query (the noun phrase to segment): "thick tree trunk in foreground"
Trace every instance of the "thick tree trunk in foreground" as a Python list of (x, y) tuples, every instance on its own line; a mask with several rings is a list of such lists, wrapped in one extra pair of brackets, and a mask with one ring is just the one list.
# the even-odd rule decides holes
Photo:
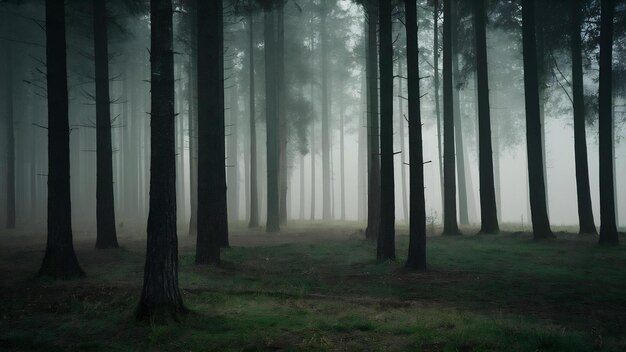
[(451, 0), (444, 0), (443, 42), (443, 65), (444, 115), (443, 119), (444, 147), (444, 199), (443, 214), (444, 220), (443, 235), (460, 235), (457, 221), (455, 167), (454, 115), (453, 90), (454, 90), (452, 72), (453, 64), (452, 41), (452, 22)]
[(529, 185), (531, 212), (533, 227), (533, 235), (536, 240), (553, 236), (549, 223), (547, 212), (543, 166), (541, 121), (540, 114), (540, 100), (537, 58), (535, 20), (534, 0), (523, 0), (522, 4), (523, 28), (523, 48), (526, 118), (526, 126)]
[(185, 312), (178, 284), (178, 247), (176, 221), (176, 160), (175, 151), (174, 62), (173, 51), (172, 4), (171, 0), (151, 0), (150, 5), (151, 27), (151, 121), (151, 156), (150, 197), (147, 236), (147, 245), (143, 287), (137, 313), (137, 319), (150, 321), (159, 320), (177, 320), (180, 314)]
[(265, 65), (265, 77), (270, 79), (265, 80), (266, 107), (267, 161), (267, 215), (266, 232), (280, 232), (279, 203), (279, 158), (280, 152), (279, 147), (279, 133), (277, 85), (276, 79), (277, 69), (276, 46), (277, 38), (276, 21), (273, 9), (271, 7), (264, 9)]
[(106, 1), (98, 0), (93, 0), (94, 52), (95, 63), (96, 101), (96, 125), (97, 147), (96, 208), (97, 230), (96, 248), (119, 248), (117, 240), (114, 202), (111, 129), (109, 81), (109, 56), (108, 52), (107, 15)]
[(600, 212), (601, 218), (599, 244), (618, 244), (619, 240), (616, 223), (615, 206), (615, 195), (613, 165), (613, 128), (612, 105), (612, 61), (614, 26), (614, 0), (601, 0), (601, 7), (600, 63), (599, 102), (599, 115), (600, 193)]
[(494, 234), (499, 232), (499, 228), (494, 184), (493, 161), (490, 108), (486, 30), (486, 11), (485, 0), (475, 0), (474, 5), (474, 27), (476, 35), (477, 84), (478, 104), (479, 152), (479, 173), (481, 220), (481, 233)]
[[(7, 150), (6, 187), (6, 229), (15, 229), (16, 225), (16, 199), (15, 184), (15, 138), (13, 109), (13, 87), (12, 46), (10, 43), (6, 43), (4, 48), (6, 56), (5, 61), (4, 79), (5, 83), (4, 97), (5, 107), (4, 115), (6, 123), (5, 125), (6, 131)], [(34, 202), (31, 206), (35, 206)]]
[(206, 14), (198, 17), (198, 79), (198, 212), (197, 216), (198, 222), (196, 253), (196, 264), (220, 264), (220, 248), (224, 235), (228, 230), (226, 208), (226, 198), (224, 140), (224, 111), (220, 91), (224, 87), (221, 73), (223, 58), (221, 29), (222, 23), (222, 7), (221, 2), (211, 3), (198, 0), (198, 13)]
[(579, 233), (584, 234), (597, 234), (593, 216), (590, 189), (586, 133), (585, 112), (582, 51), (581, 33), (582, 27), (581, 10), (582, 2), (575, 0), (571, 0), (571, 6), (572, 26), (571, 33), (572, 77), (574, 125), (574, 139), (576, 170), (576, 177), (579, 223)]
[(369, 0), (368, 4), (366, 7), (368, 24), (366, 65), (368, 104), (368, 121), (367, 125), (368, 135), (368, 199), (366, 238), (371, 241), (377, 240), (379, 231), (380, 221), (380, 172), (379, 137), (378, 73), (377, 36), (378, 9), (373, 0)]
[(249, 103), (250, 105), (249, 109), (250, 117), (249, 123), (250, 143), (250, 176), (249, 180), (250, 184), (250, 217), (248, 227), (255, 228), (259, 226), (258, 191), (257, 166), (257, 146), (256, 123), (255, 80), (254, 49), (254, 29), (253, 14), (251, 10), (248, 14), (249, 36), (248, 56), (249, 62)]
[(47, 71), (48, 113), (48, 200), (47, 243), (45, 255), (40, 269), (39, 274), (56, 278), (72, 278), (84, 275), (74, 252), (71, 218), (70, 173), (70, 133), (68, 117), (68, 101), (65, 26), (65, 6), (63, 1), (53, 0), (47, 0), (45, 4), (46, 10), (46, 49)]
[(380, 209), (380, 224), (378, 237), (377, 256), (378, 260), (395, 260), (395, 209), (394, 186), (393, 117), (393, 57), (392, 4), (387, 1), (379, 1), (380, 37), (379, 58), (381, 94), (380, 100), (381, 108), (381, 134), (380, 138), (381, 148), (381, 171), (380, 176), (381, 186)]
[(407, 51), (408, 100), (409, 142), (410, 188), (409, 249), (406, 267), (414, 269), (426, 270), (426, 221), (423, 164), (422, 127), (420, 107), (420, 100), (418, 52), (418, 33), (416, 0), (405, 0)]

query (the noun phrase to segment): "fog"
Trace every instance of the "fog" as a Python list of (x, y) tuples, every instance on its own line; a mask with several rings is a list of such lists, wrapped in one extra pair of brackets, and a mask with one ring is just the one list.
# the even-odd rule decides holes
[[(289, 220), (366, 221), (367, 211), (367, 150), (366, 39), (367, 17), (361, 4), (346, 0), (328, 1), (324, 16), (319, 1), (287, 2), (284, 7), (284, 49), (285, 65), (283, 98), (286, 120), (286, 155), (280, 160), (287, 163), (286, 214)], [(44, 3), (39, 1), (4, 2), (0, 2), (1, 129), (6, 132), (12, 119), (14, 140), (15, 204), (17, 225), (44, 231), (46, 223), (47, 185), (47, 110)], [(149, 198), (150, 158), (150, 24), (146, 5), (141, 2), (110, 1), (108, 21), (111, 129), (115, 216), (118, 228), (147, 222)], [(250, 213), (250, 71), (249, 32), (252, 25), (253, 36), (260, 226), (265, 223), (267, 208), (267, 177), (263, 14), (259, 7), (248, 12), (241, 2), (224, 2), (224, 86), (225, 136), (228, 221), (248, 224)], [(530, 230), (530, 213), (525, 131), (524, 79), (519, 8), (511, 14), (491, 0), (487, 33), (494, 169), (498, 216), (501, 223), (521, 224)], [(66, 15), (70, 140), (72, 223), (77, 232), (96, 232), (96, 132), (92, 8), (81, 1), (69, 1)], [(545, 31), (546, 68), (543, 110), (547, 201), (550, 224), (574, 226), (578, 224), (570, 61), (567, 45), (557, 43), (563, 29), (553, 26)], [(196, 112), (190, 8), (188, 1), (175, 2), (174, 29), (177, 220), (181, 231), (187, 230), (193, 210), (194, 179), (197, 136), (193, 122)], [(460, 126), (456, 126), (457, 142), (457, 186), (466, 185), (466, 196), (457, 191), (459, 215), (466, 209), (470, 224), (480, 224), (476, 81), (470, 11), (461, 5), (458, 10), (459, 22), (455, 55), (460, 63), (455, 78)], [(434, 80), (434, 50), (442, 51), (440, 32), (438, 48), (434, 48), (432, 1), (419, 1), (419, 57), (426, 213), (429, 225), (442, 223), (441, 155), (439, 149)], [(409, 184), (405, 35), (402, 15), (394, 15), (394, 133), (395, 215), (397, 224), (407, 224)], [(618, 225), (625, 226), (626, 216), (626, 168), (624, 75), (618, 75), (624, 68), (624, 5), (617, 5), (614, 52), (614, 173)], [(600, 224), (599, 158), (597, 113), (592, 102), (587, 113), (587, 144), (591, 199), (596, 225)], [(590, 102), (597, 101), (598, 73), (595, 2), (590, 1), (585, 41), (585, 90)], [(0, 224), (7, 223), (9, 183), (8, 179), (10, 139), (5, 132), (0, 139), (1, 163)], [(322, 135), (323, 95), (322, 76), (328, 76), (329, 188), (324, 190)], [(324, 192), (329, 192), (330, 217), (324, 217)], [(322, 58), (321, 29), (325, 29), (327, 58)], [(555, 20), (553, 14), (540, 12), (546, 22)], [(437, 60), (439, 75), (443, 70), (442, 59)], [(439, 27), (441, 32), (442, 13), (438, 13)]]

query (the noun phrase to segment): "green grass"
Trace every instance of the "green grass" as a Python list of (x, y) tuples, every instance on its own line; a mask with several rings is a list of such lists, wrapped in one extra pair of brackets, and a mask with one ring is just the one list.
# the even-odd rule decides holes
[(355, 226), (338, 225), (333, 229), (316, 224), (294, 224), (278, 235), (268, 235), (236, 228), (232, 248), (223, 251), (224, 264), (219, 268), (194, 266), (193, 240), (181, 235), (180, 284), (187, 307), (192, 311), (180, 324), (150, 325), (135, 322), (132, 317), (141, 287), (144, 243), (137, 237), (121, 237), (126, 248), (119, 250), (95, 251), (90, 238), (77, 239), (78, 257), (89, 276), (75, 281), (54, 281), (32, 277), (41, 258), (32, 240), (23, 244), (10, 235), (11, 247), (0, 251), (0, 350), (175, 351), (324, 351), (406, 351), (561, 351), (626, 351), (626, 249), (622, 247), (599, 247), (593, 238), (561, 233), (556, 240), (533, 242), (528, 234), (479, 235), (454, 238), (428, 237), (428, 272), (422, 273), (403, 269), (407, 245), (406, 229), (400, 229), (398, 237), (398, 262), (376, 263), (374, 246), (360, 239)]

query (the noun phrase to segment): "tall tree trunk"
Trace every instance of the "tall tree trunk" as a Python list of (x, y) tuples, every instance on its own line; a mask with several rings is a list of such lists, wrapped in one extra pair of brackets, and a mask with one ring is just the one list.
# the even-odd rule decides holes
[(367, 83), (365, 71), (364, 69), (361, 73), (361, 108), (358, 129), (358, 195), (357, 199), (358, 205), (358, 213), (357, 217), (358, 221), (366, 220), (367, 188), (367, 130), (365, 127), (367, 124)]
[(321, 118), (322, 126), (321, 135), (322, 141), (322, 218), (329, 221), (332, 217), (331, 208), (331, 182), (330, 139), (329, 116), (329, 108), (328, 59), (328, 37), (326, 20), (328, 9), (327, 0), (321, 0), (320, 14), (321, 18), (320, 23), (320, 43), (322, 67), (321, 88), (322, 100), (321, 98), (322, 110)]
[(305, 185), (304, 187), (305, 179), (305, 175), (304, 154), (300, 154), (300, 160), (299, 165), (300, 163), (299, 178), (300, 176), (299, 185), (299, 219), (304, 221), (305, 215)]
[(574, 140), (576, 167), (577, 197), (578, 201), (579, 231), (582, 234), (597, 234), (593, 216), (590, 190), (585, 119), (584, 85), (583, 78), (582, 48), (581, 35), (582, 25), (581, 10), (582, 2), (575, 0), (570, 5), (572, 18), (571, 39), (572, 71), (572, 78), (574, 121)]
[(543, 1), (539, 0), (535, 0), (535, 17), (537, 59), (539, 86), (540, 123), (541, 127), (542, 159), (542, 163), (544, 182), (546, 189), (545, 195), (546, 199), (546, 211), (549, 220), (549, 198), (547, 176), (547, 157), (546, 142), (545, 119), (546, 119), (545, 104), (547, 96), (547, 71), (545, 47), (545, 35), (544, 14), (542, 10)]
[(435, 109), (437, 128), (437, 147), (439, 171), (439, 175), (441, 196), (441, 201), (442, 207), (445, 203), (444, 180), (444, 173), (442, 149), (442, 127), (440, 101), (441, 103), (440, 94), (440, 85), (439, 62), (440, 55), (439, 52), (439, 24), (440, 0), (434, 0), (433, 21), (433, 56), (434, 78), (434, 89)]
[(96, 124), (97, 146), (96, 208), (97, 230), (96, 248), (119, 248), (116, 233), (116, 225), (114, 203), (111, 130), (109, 83), (109, 63), (107, 27), (108, 13), (106, 6), (106, 1), (92, 0), (93, 8), (94, 49), (96, 93)]
[(454, 92), (452, 71), (453, 67), (452, 38), (452, 13), (451, 4), (452, 0), (444, 0), (443, 42), (443, 66), (444, 113), (443, 117), (444, 147), (444, 222), (443, 235), (460, 235), (457, 222), (456, 197), (455, 164), (454, 117)]
[(284, 47), (285, 43), (284, 36), (284, 3), (278, 5), (276, 10), (277, 28), (276, 57), (277, 55), (277, 78), (278, 82), (277, 86), (278, 92), (277, 96), (278, 104), (279, 136), (280, 159), (279, 163), (280, 171), (280, 202), (279, 215), (281, 224), (285, 224), (288, 219), (288, 187), (289, 183), (288, 164), (288, 150), (287, 145), (288, 127), (286, 117), (286, 98), (285, 69), (285, 56)]
[(486, 30), (486, 11), (485, 0), (474, 0), (474, 27), (476, 38), (476, 51), (477, 71), (476, 78), (477, 82), (478, 106), (479, 165), (480, 204), (481, 214), (481, 233), (492, 234), (499, 233), (499, 228), (494, 183), (492, 142), (491, 131), (490, 103), (489, 90), (488, 65)]
[(228, 209), (228, 213), (230, 221), (237, 221), (239, 218), (239, 174), (238, 151), (238, 114), (237, 93), (236, 91), (237, 87), (234, 76), (234, 73), (230, 73), (233, 77), (229, 91), (229, 121), (230, 133), (228, 134), (227, 143), (228, 147), (227, 156), (228, 160), (227, 164)]
[(612, 106), (612, 73), (614, 22), (614, 0), (601, 0), (600, 65), (599, 102), (599, 116), (600, 190), (600, 209), (601, 221), (599, 243), (610, 245), (618, 244), (619, 240), (616, 223), (615, 206), (615, 197), (613, 163), (613, 129)]
[(409, 249), (406, 267), (414, 269), (426, 270), (426, 223), (423, 162), (422, 129), (419, 79), (417, 6), (415, 0), (406, 0), (405, 4), (407, 51), (408, 100), (409, 140), (410, 190)]
[(6, 121), (5, 127), (6, 129), (7, 153), (6, 184), (6, 229), (15, 229), (16, 225), (16, 202), (15, 179), (15, 144), (13, 106), (13, 88), (12, 45), (9, 43), (5, 43), (5, 69), (4, 74), (5, 88), (4, 92), (5, 110), (4, 114)]
[(380, 222), (377, 251), (377, 260), (395, 260), (395, 214), (394, 179), (393, 124), (393, 51), (392, 8), (391, 1), (379, 1), (380, 31), (379, 61), (380, 76), (381, 132), (380, 138), (381, 148), (381, 160), (380, 179), (381, 185), (380, 210)]
[(198, 223), (196, 253), (196, 264), (220, 264), (220, 248), (223, 244), (224, 234), (228, 232), (226, 205), (225, 160), (224, 150), (225, 140), (225, 129), (223, 97), (223, 46), (222, 28), (223, 24), (222, 1), (212, 2), (198, 1), (197, 6), (199, 15), (197, 21), (198, 45), (197, 49), (198, 93), (198, 208), (197, 219)]
[(255, 228), (259, 226), (259, 210), (257, 168), (257, 146), (256, 123), (255, 80), (254, 47), (254, 30), (253, 11), (248, 11), (249, 37), (249, 53), (248, 57), (249, 61), (249, 93), (250, 115), (249, 119), (250, 147), (250, 175), (249, 179), (250, 185), (250, 214), (248, 228)]
[(178, 248), (176, 218), (176, 166), (175, 143), (175, 114), (173, 32), (172, 0), (151, 0), (150, 5), (151, 29), (151, 116), (151, 153), (150, 200), (147, 233), (147, 245), (143, 287), (139, 304), (136, 314), (138, 319), (148, 321), (177, 319), (185, 310), (178, 285)]
[(535, 239), (540, 239), (554, 236), (550, 228), (547, 212), (543, 166), (542, 143), (543, 136), (541, 132), (539, 78), (538, 73), (536, 39), (535, 12), (533, 0), (523, 0), (522, 4), (523, 28), (523, 50), (525, 94), (527, 147), (529, 183), (531, 214), (533, 226), (533, 235)]
[(39, 274), (56, 278), (71, 278), (85, 275), (74, 253), (71, 217), (70, 170), (70, 133), (68, 117), (68, 100), (66, 54), (65, 5), (63, 1), (53, 0), (46, 0), (46, 40), (48, 115), (48, 200), (47, 243), (45, 255), (40, 269)]
[(279, 157), (280, 153), (278, 104), (276, 75), (278, 67), (276, 61), (277, 38), (276, 21), (274, 10), (270, 7), (264, 9), (265, 44), (266, 110), (267, 158), (267, 215), (266, 232), (280, 232), (279, 204)]
[(198, 99), (197, 92), (197, 37), (197, 0), (189, 0), (189, 13), (190, 51), (189, 64), (188, 68), (189, 82), (188, 98), (189, 100), (189, 135), (190, 191), (190, 208), (189, 235), (193, 236), (197, 235), (197, 200), (198, 182), (197, 178), (198, 174), (198, 127), (197, 104)]
[(366, 239), (372, 241), (377, 240), (379, 231), (380, 221), (380, 202), (381, 192), (380, 175), (379, 120), (378, 87), (378, 66), (377, 43), (377, 32), (378, 12), (376, 4), (374, 0), (369, 0), (366, 7), (368, 22), (366, 71), (367, 77), (368, 111), (368, 122), (367, 126), (368, 134), (368, 211), (367, 218)]
[(345, 108), (342, 100), (339, 101), (340, 105), (339, 109), (340, 111), (340, 174), (340, 199), (341, 203), (340, 216), (342, 221), (346, 221), (346, 207), (345, 174), (345, 142), (344, 140)]
[(315, 220), (316, 196), (316, 179), (315, 146), (315, 120), (311, 124), (310, 141), (311, 139), (311, 205), (310, 220)]
[[(409, 223), (409, 212), (407, 198), (407, 190), (406, 183), (407, 185), (406, 174), (406, 162), (405, 129), (406, 118), (404, 112), (404, 99), (403, 78), (399, 78), (398, 83), (399, 96), (397, 101), (399, 110), (398, 116), (399, 116), (398, 120), (399, 124), (398, 132), (400, 140), (400, 148), (401, 152), (400, 159), (401, 163), (400, 167), (401, 177), (401, 188), (400, 186), (404, 219), (405, 222)], [(399, 76), (403, 76), (404, 74), (403, 66), (401, 60), (398, 60), (398, 66)]]
[(460, 76), (458, 48), (458, 28), (460, 24), (459, 12), (457, 0), (451, 0), (452, 22), (452, 49), (453, 61), (452, 72), (454, 89), (453, 90), (453, 104), (454, 126), (454, 132), (456, 153), (458, 196), (459, 220), (461, 225), (469, 225), (468, 195), (465, 159), (465, 151), (462, 122), (460, 94), (461, 86), (458, 81)]

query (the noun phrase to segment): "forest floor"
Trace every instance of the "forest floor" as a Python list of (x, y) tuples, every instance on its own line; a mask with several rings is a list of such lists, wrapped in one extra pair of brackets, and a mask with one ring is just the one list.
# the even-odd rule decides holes
[(89, 350), (96, 351), (158, 350), (167, 351), (272, 351), (291, 350), (328, 351), (472, 351), (476, 350), (517, 351), (626, 351), (626, 246), (599, 247), (595, 238), (559, 232), (554, 240), (534, 242), (530, 235), (509, 227), (510, 231), (497, 236), (469, 235), (458, 237), (428, 237), (428, 272), (411, 272), (403, 268), (408, 240), (406, 227), (397, 229), (397, 262), (376, 263), (374, 245), (364, 240), (358, 224), (297, 223), (286, 227), (280, 235), (233, 226), (230, 248), (223, 251), (223, 265), (219, 268), (194, 266), (195, 238), (180, 234), (180, 285), (186, 305), (192, 312), (179, 323), (152, 325), (135, 322), (132, 317), (142, 285), (145, 239), (140, 231), (125, 230), (118, 238), (123, 248), (116, 250), (95, 250), (93, 234), (78, 234), (75, 239), (77, 255), (87, 276), (79, 280), (59, 281), (36, 277), (45, 246), (45, 236), (19, 232), (0, 232), (0, 350), (15, 351)]

